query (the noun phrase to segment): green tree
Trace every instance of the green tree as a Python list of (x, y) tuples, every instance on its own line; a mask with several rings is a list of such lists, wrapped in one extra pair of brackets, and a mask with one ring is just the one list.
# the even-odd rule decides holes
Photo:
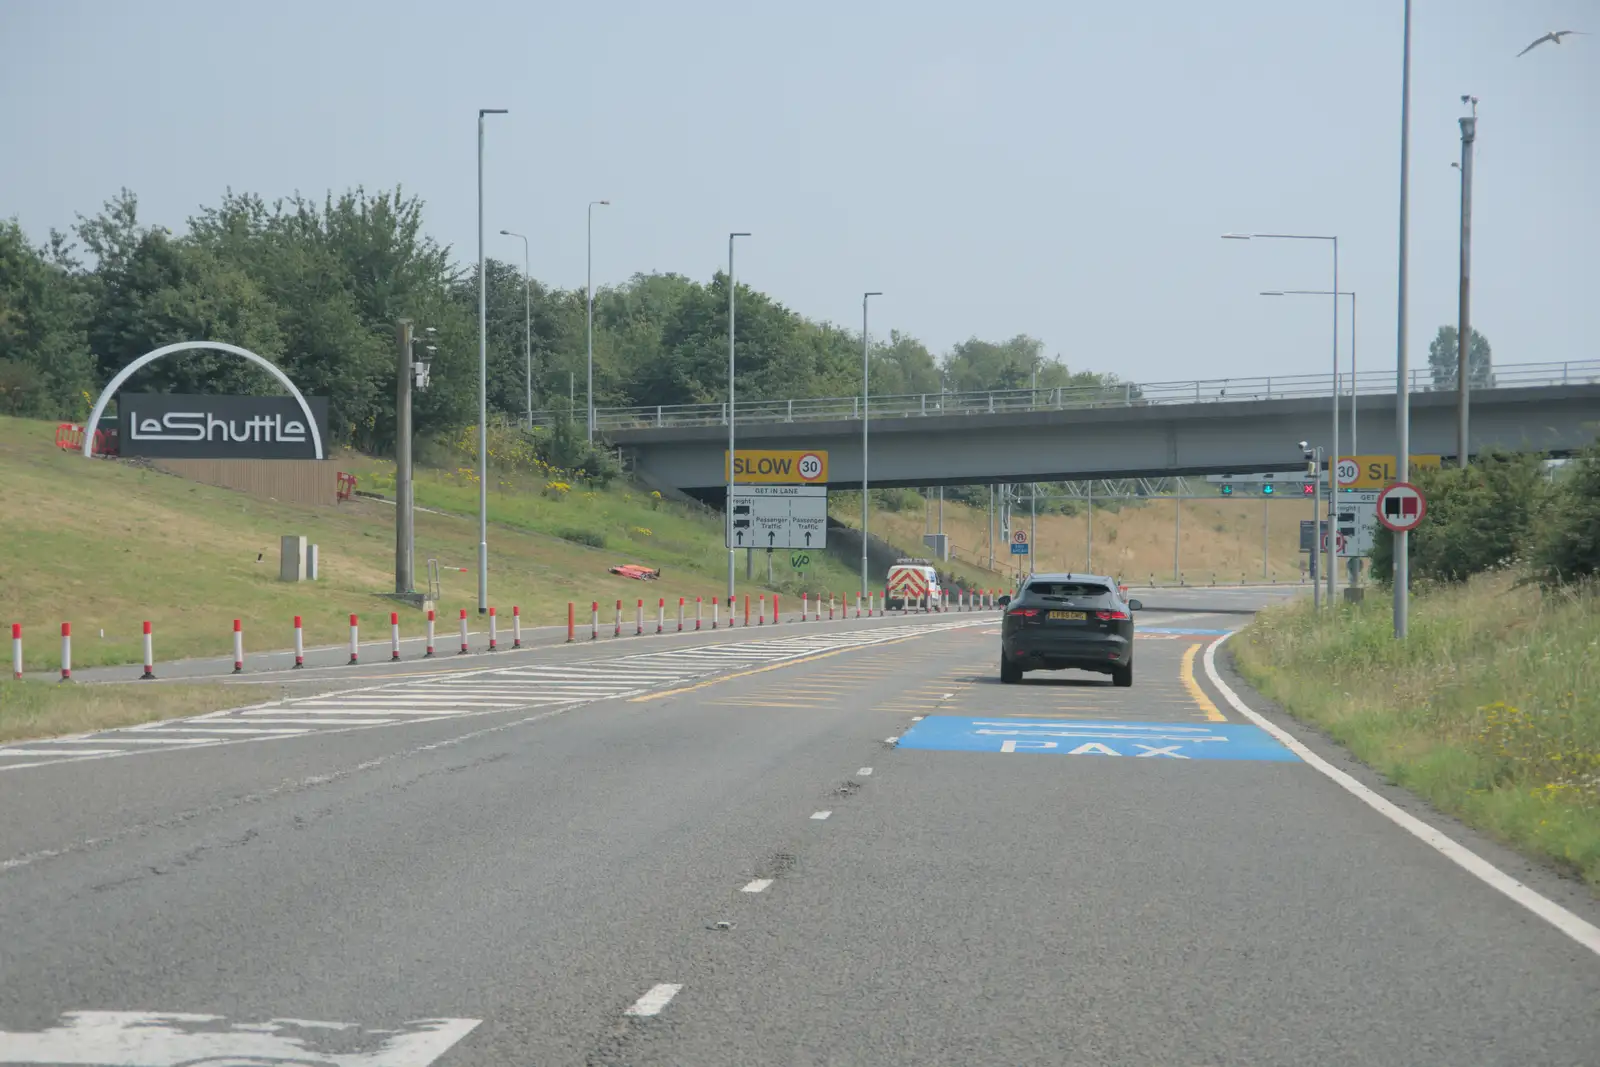
[[(1429, 346), (1429, 362), (1433, 386), (1436, 391), (1454, 390), (1457, 384), (1459, 364), (1458, 342), (1459, 332), (1456, 326), (1443, 325)], [(1494, 384), (1491, 347), (1486, 338), (1473, 328), (1468, 353), (1468, 369), (1471, 388), (1491, 388)]]
[(64, 417), (80, 410), (82, 395), (96, 387), (94, 368), (87, 341), (88, 298), (73, 271), (63, 236), (52, 233), (49, 245), (36, 249), (26, 239), (15, 220), (0, 221), (0, 412), (31, 417)]
[[(891, 330), (888, 343), (874, 346), (871, 359), (873, 384), (872, 389), (875, 394), (919, 394), (940, 393), (944, 387), (941, 372), (933, 356), (921, 341), (899, 331)], [(860, 391), (857, 383), (854, 391)]]
[(1572, 459), (1559, 471), (1550, 495), (1549, 505), (1538, 518), (1531, 554), (1535, 570), (1546, 585), (1555, 586), (1591, 579), (1600, 571), (1600, 442), (1596, 442)]

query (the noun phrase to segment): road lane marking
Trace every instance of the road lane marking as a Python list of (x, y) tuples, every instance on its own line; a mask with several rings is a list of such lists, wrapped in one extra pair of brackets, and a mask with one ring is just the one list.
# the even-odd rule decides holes
[(761, 893), (773, 884), (774, 879), (768, 878), (756, 879), (743, 886), (741, 891), (747, 893)]
[(1600, 955), (1600, 928), (1520, 882), (1442, 832), (1400, 808), (1345, 772), (1329, 764), (1290, 733), (1248, 706), (1220, 676), (1215, 667), (1215, 651), (1230, 635), (1226, 635), (1207, 646), (1203, 662), (1208, 677), (1228, 704), (1300, 757), (1302, 761), (1328, 777), (1352, 795), (1484, 883), (1541, 918), (1590, 951)]
[(811, 820), (822, 821), (828, 819), (832, 814), (831, 810), (822, 810), (813, 813), (810, 817)]
[(654, 986), (624, 1011), (625, 1015), (637, 1017), (651, 1017), (659, 1014), (683, 988), (682, 984), (662, 983)]
[(863, 767), (858, 769), (857, 776), (870, 776), (873, 772), (873, 767)]
[(1225, 722), (1226, 718), (1200, 686), (1194, 674), (1194, 662), (1201, 644), (1192, 642), (1183, 654), (1180, 670), (1180, 677), (1190, 697), (1200, 708), (1208, 721)]
[(37, 1031), (0, 1031), (0, 1064), (48, 1063), (110, 1065), (114, 1067), (177, 1067), (184, 1064), (319, 1064), (328, 1067), (427, 1067), (480, 1024), (478, 1019), (438, 1018), (411, 1021), (396, 1029), (367, 1029), (357, 1025), (282, 1018), (230, 1024), (225, 1016), (177, 1012), (77, 1011), (64, 1013), (53, 1027)]
[(1060, 720), (984, 720), (963, 716), (933, 716), (916, 726), (900, 739), (898, 749), (988, 753), (1046, 753), (1058, 755), (1087, 755), (1147, 757), (1198, 760), (1293, 761), (1298, 757), (1261, 729), (1249, 724), (1227, 723), (1206, 726), (1172, 723)]

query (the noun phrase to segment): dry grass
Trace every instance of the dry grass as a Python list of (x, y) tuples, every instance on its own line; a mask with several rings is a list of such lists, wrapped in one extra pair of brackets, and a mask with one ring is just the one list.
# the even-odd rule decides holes
[(1544, 594), (1502, 572), (1414, 598), (1408, 640), (1394, 641), (1387, 597), (1319, 616), (1305, 602), (1264, 612), (1235, 645), (1235, 658), (1250, 681), (1297, 716), (1318, 724), (1377, 770), (1454, 814), (1531, 853), (1549, 858), (1600, 890), (1600, 599), (1594, 592)]
[[(1262, 581), (1263, 512), (1266, 516), (1268, 578), (1284, 583), (1300, 580), (1299, 521), (1311, 518), (1311, 504), (1301, 499), (1238, 498), (1181, 501), (1181, 578), (1187, 585)], [(1087, 514), (1041, 516), (1037, 521), (1037, 544), (1033, 547), (1036, 570), (1082, 570), (1118, 574), (1137, 584), (1173, 584), (1174, 500), (1158, 500), (1112, 512), (1098, 507), (1094, 510), (1093, 555), (1089, 554)], [(982, 565), (988, 563), (987, 511), (947, 501), (943, 523), (958, 560)], [(919, 546), (928, 527), (922, 508), (906, 512), (874, 512), (873, 530), (900, 546)], [(1015, 568), (1007, 545), (996, 545), (997, 569), (1009, 573)], [(859, 524), (859, 516), (841, 512), (840, 518)], [(1021, 528), (1028, 528), (1025, 509)]]
[(76, 685), (26, 680), (0, 682), (0, 742), (76, 734), (248, 705), (262, 700), (261, 693), (220, 685), (167, 685), (152, 683), (134, 683), (107, 685)]

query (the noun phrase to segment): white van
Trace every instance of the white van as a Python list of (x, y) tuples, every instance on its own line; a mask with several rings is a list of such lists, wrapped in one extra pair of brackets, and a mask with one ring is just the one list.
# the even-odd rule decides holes
[(917, 609), (942, 610), (943, 591), (939, 573), (929, 559), (901, 558), (889, 568), (886, 585), (885, 609), (913, 610)]

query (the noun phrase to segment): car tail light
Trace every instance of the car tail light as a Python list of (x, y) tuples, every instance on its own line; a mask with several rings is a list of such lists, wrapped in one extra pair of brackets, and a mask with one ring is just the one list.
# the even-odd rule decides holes
[(1040, 610), (1033, 608), (1014, 608), (1007, 613), (1012, 616), (1029, 617), (1034, 617), (1040, 614)]
[(1129, 620), (1130, 616), (1126, 612), (1119, 610), (1097, 610), (1095, 613), (1097, 619), (1104, 621), (1122, 621)]

